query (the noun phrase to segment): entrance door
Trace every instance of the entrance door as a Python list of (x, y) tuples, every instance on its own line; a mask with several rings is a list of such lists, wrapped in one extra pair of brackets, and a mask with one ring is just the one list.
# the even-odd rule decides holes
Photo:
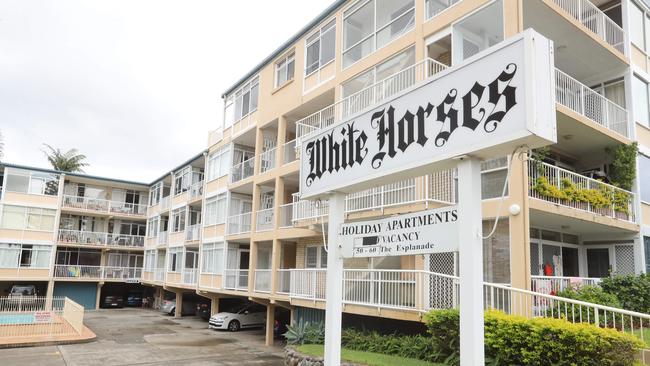
[(561, 257), (561, 247), (553, 245), (543, 244), (542, 247), (542, 274), (545, 276), (562, 276)]
[(562, 275), (570, 277), (579, 277), (579, 264), (578, 249), (569, 247), (562, 247)]
[(246, 288), (248, 285), (248, 273), (250, 254), (249, 250), (239, 250), (239, 270), (240, 268), (238, 279), (237, 288)]
[(595, 278), (600, 278), (609, 276), (610, 268), (609, 248), (594, 248), (592, 249), (587, 249), (587, 261), (588, 277)]

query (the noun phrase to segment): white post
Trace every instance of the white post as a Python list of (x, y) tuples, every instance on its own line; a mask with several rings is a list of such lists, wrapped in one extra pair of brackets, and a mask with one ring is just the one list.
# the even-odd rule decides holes
[(341, 357), (341, 334), (342, 312), (342, 295), (343, 260), (341, 254), (341, 249), (338, 243), (338, 233), (339, 227), (344, 220), (345, 195), (341, 193), (335, 193), (330, 196), (329, 203), (329, 213), (327, 245), (328, 252), (327, 256), (326, 289), (325, 339), (324, 352), (324, 362), (325, 366), (339, 366)]
[(460, 297), (460, 358), (461, 366), (484, 366), (484, 328), (483, 305), (483, 267), (481, 179), (480, 162), (477, 158), (465, 157), (459, 161), (458, 168), (458, 224), (460, 228), (459, 237)]

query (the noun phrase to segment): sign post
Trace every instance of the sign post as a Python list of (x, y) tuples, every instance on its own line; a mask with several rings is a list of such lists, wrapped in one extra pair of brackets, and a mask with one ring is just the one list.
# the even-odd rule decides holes
[(329, 199), (329, 212), (327, 246), (327, 260), (326, 285), (327, 283), (326, 296), (325, 331), (324, 354), (324, 364), (330, 366), (339, 366), (341, 357), (341, 338), (343, 283), (343, 259), (341, 253), (341, 249), (338, 239), (338, 234), (339, 226), (344, 222), (345, 206), (345, 194), (341, 193), (333, 193)]
[(480, 160), (468, 156), (459, 159), (458, 167), (458, 224), (462, 228), (459, 232), (460, 302), (460, 360), (461, 366), (474, 366), (485, 365), (484, 360), (483, 267), (482, 223), (481, 174)]

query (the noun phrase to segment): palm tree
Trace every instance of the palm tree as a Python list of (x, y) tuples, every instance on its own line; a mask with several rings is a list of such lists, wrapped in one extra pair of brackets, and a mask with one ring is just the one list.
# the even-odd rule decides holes
[(42, 144), (50, 151), (43, 151), (51, 165), (56, 170), (67, 172), (83, 172), (82, 168), (90, 164), (84, 162), (86, 156), (79, 153), (77, 149), (70, 149), (66, 152), (62, 152), (61, 149), (56, 149), (47, 144)]

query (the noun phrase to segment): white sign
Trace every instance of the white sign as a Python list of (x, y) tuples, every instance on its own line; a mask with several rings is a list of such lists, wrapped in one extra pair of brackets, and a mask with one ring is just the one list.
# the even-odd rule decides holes
[(374, 107), (301, 142), (300, 194), (302, 199), (319, 197), (332, 192), (350, 193), (414, 176), (423, 175), (437, 169), (444, 169), (455, 165), (453, 158), (465, 155), (485, 159), (508, 155), (518, 146), (523, 145), (534, 148), (556, 142), (554, 83), (552, 42), (530, 29), (521, 35), (505, 41), (485, 52), (479, 54), (461, 64), (432, 76), (430, 81), (405, 90), (382, 104)]
[(34, 323), (38, 324), (49, 323), (52, 321), (52, 313), (49, 311), (38, 311), (34, 312)]
[(458, 251), (458, 234), (459, 230), (457, 222), (458, 216), (457, 205), (409, 214), (399, 215), (384, 219), (343, 224), (340, 228), (338, 239), (342, 246), (342, 254), (343, 258), (392, 256), (398, 256)]

